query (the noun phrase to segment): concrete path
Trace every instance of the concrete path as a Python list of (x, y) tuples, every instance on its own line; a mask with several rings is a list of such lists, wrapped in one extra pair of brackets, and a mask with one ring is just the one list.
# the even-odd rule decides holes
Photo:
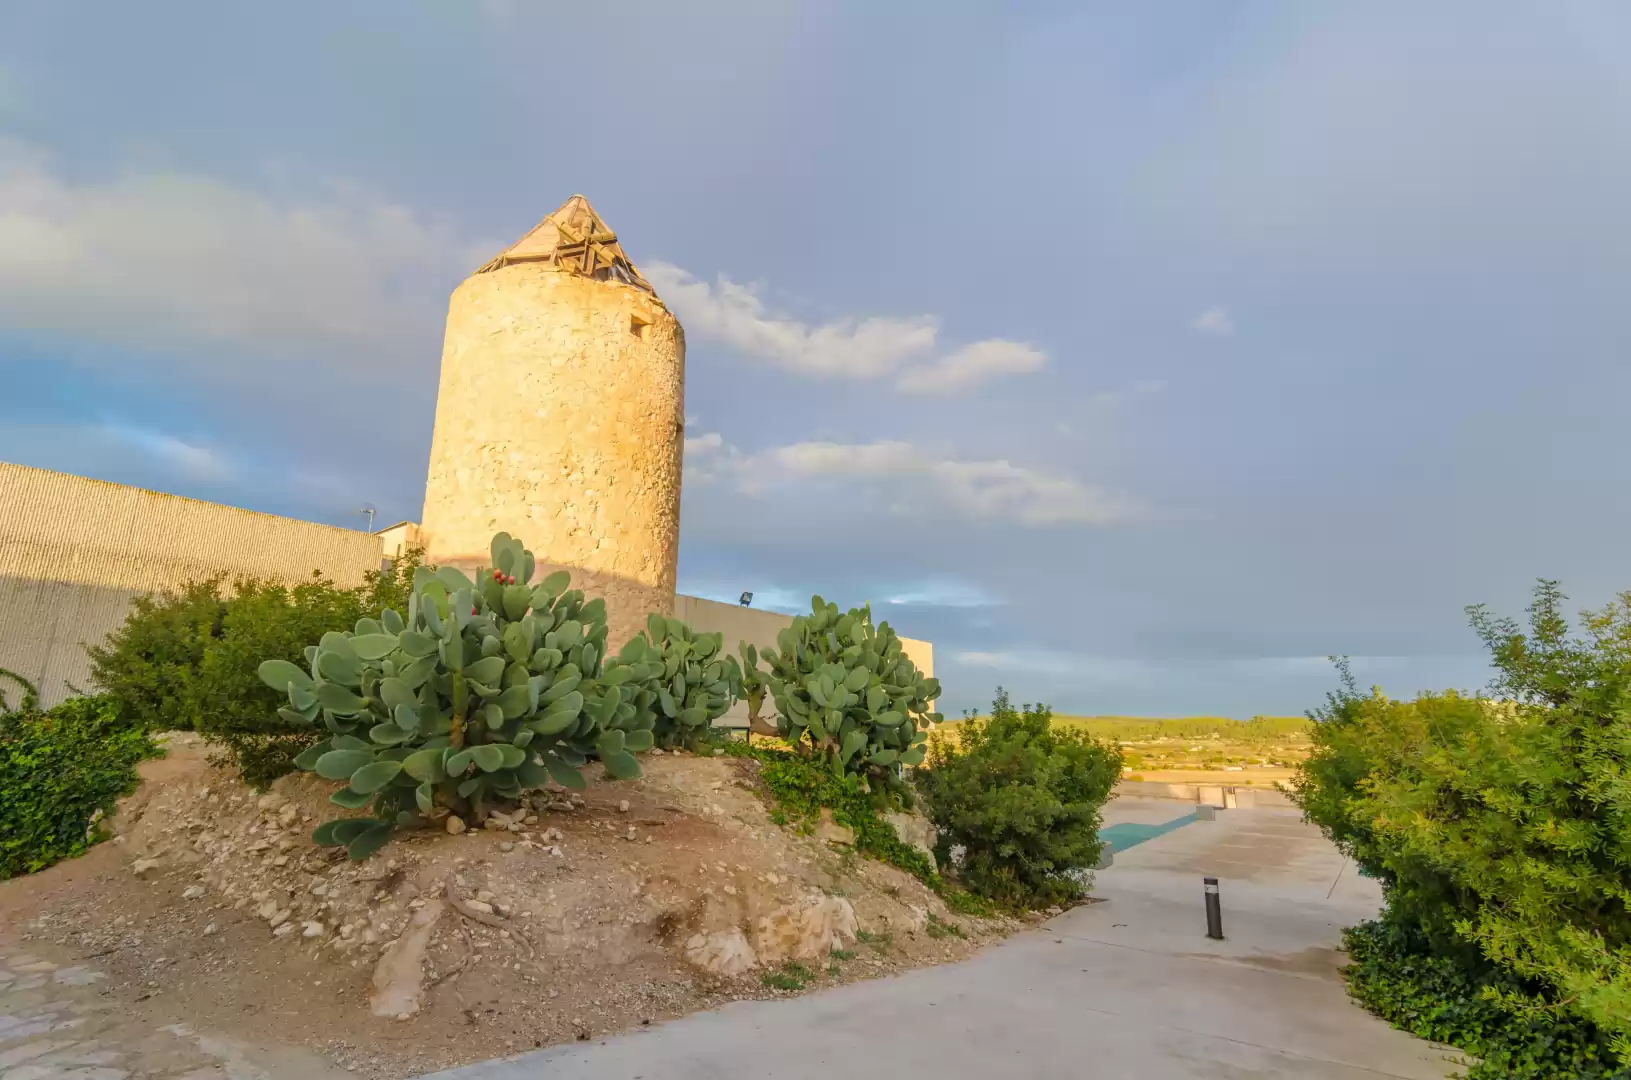
[[(1293, 809), (1220, 810), (1215, 821), (1189, 824), (1117, 854), (1114, 867), (1100, 874), (1093, 892), (1105, 902), (1073, 910), (972, 960), (781, 1002), (747, 1002), (590, 1045), (566, 1046), (437, 1074), (436, 1080), (678, 1080), (984, 1080), (1005, 1075), (1044, 1080), (1270, 1080), (1274, 1078), (1439, 1080), (1454, 1073), (1446, 1052), (1386, 1027), (1347, 1000), (1338, 972), (1340, 928), (1373, 914), (1381, 900), (1374, 884), (1358, 877)], [(1108, 821), (1161, 823), (1191, 809), (1173, 801), (1124, 799), (1111, 804)], [(1221, 878), (1226, 940), (1217, 943), (1205, 937), (1201, 876)]]
[(251, 1048), (232, 1040), (196, 1033), (183, 1024), (154, 1025), (128, 1007), (122, 1008), (102, 994), (105, 974), (85, 965), (62, 966), (38, 956), (19, 952), (0, 952), (0, 1080), (271, 1080), (275, 1078), (318, 1080), (347, 1075), (315, 1055), (298, 1049)]

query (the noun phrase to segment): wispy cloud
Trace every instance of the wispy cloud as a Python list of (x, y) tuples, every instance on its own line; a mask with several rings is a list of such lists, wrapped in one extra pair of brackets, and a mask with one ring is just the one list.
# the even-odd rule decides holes
[(998, 339), (972, 343), (933, 363), (904, 371), (896, 380), (896, 387), (906, 393), (927, 394), (951, 394), (970, 389), (999, 377), (1037, 372), (1046, 364), (1046, 354), (1031, 345)]
[(1197, 316), (1191, 325), (1194, 330), (1207, 335), (1221, 337), (1230, 337), (1236, 333), (1236, 323), (1229, 308), (1222, 305), (1213, 305)]
[(739, 284), (722, 275), (710, 283), (673, 264), (657, 262), (644, 265), (643, 272), (693, 336), (716, 340), (789, 371), (805, 375), (866, 380), (893, 378), (898, 389), (913, 394), (947, 394), (967, 390), (998, 378), (1035, 372), (1046, 364), (1046, 353), (1031, 345), (997, 338), (971, 343), (942, 356), (936, 356), (940, 326), (936, 316), (849, 316), (813, 325), (799, 319), (772, 314), (755, 286)]
[[(0, 328), (60, 331), (121, 344), (190, 349), (201, 357), (225, 345), (256, 351), (322, 355), (353, 366), (400, 364), (404, 349), (432, 359), (446, 289), (476, 263), (476, 249), (458, 239), (451, 228), (386, 198), (332, 184), (318, 198), (279, 199), (202, 174), (154, 168), (130, 169), (98, 179), (68, 178), (41, 148), (0, 135)], [(223, 366), (211, 358), (208, 369), (254, 378), (256, 365)]]
[(979, 586), (970, 582), (951, 580), (932, 580), (900, 588), (885, 596), (883, 603), (893, 606), (912, 606), (958, 608), (977, 608), (995, 606), (1000, 602)]
[(101, 434), (140, 452), (193, 478), (208, 480), (223, 480), (238, 476), (242, 469), (218, 450), (202, 443), (185, 440), (164, 432), (118, 424), (107, 424), (87, 434), (93, 439)]
[(722, 439), (702, 436), (688, 442), (687, 479), (703, 483), (730, 481), (743, 494), (762, 496), (827, 480), (858, 484), (886, 509), (902, 514), (937, 512), (968, 520), (1009, 521), (1031, 526), (1080, 525), (1104, 526), (1124, 522), (1139, 515), (1136, 504), (1068, 475), (1014, 464), (1006, 459), (973, 460), (934, 454), (906, 441), (879, 441), (870, 443), (802, 442), (746, 454)]

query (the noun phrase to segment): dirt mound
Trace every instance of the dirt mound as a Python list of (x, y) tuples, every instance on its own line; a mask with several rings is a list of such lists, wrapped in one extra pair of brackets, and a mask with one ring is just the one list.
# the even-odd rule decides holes
[(743, 997), (772, 996), (965, 956), (1015, 924), (957, 918), (915, 878), (828, 842), (771, 823), (749, 759), (650, 754), (639, 782), (591, 784), (580, 796), (553, 791), (463, 834), (428, 830), (399, 837), (373, 859), (357, 864), (308, 840), (312, 827), (335, 814), (327, 784), (307, 776), (287, 777), (259, 796), (210, 763), (196, 738), (178, 736), (167, 758), (144, 767), (146, 782), (112, 820), (116, 840), (72, 864), (0, 886), (0, 926), (26, 926), (25, 939), (56, 944), (106, 966), (123, 993), (168, 1000), (178, 1019), (238, 1037), (315, 1048), (367, 1075), (398, 1076), (639, 1026)]

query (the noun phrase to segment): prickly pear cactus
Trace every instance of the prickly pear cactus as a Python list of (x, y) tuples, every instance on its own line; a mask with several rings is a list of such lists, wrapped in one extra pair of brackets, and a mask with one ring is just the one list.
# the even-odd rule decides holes
[(925, 678), (904, 654), (900, 640), (886, 622), (874, 626), (869, 606), (840, 613), (838, 607), (815, 596), (810, 615), (801, 615), (778, 635), (777, 647), (762, 651), (769, 671), (759, 671), (755, 648), (744, 642), (742, 692), (757, 723), (766, 692), (775, 703), (777, 733), (802, 751), (823, 758), (838, 772), (850, 772), (898, 786), (900, 766), (915, 766), (923, 760), (928, 727), (944, 718), (930, 704), (941, 693), (937, 679)]
[(653, 733), (656, 744), (664, 749), (693, 748), (709, 733), (713, 722), (739, 700), (742, 674), (735, 657), (723, 653), (723, 633), (696, 633), (678, 619), (651, 614), (646, 629), (626, 644), (607, 671), (626, 666), (633, 669), (630, 685), (639, 685), (635, 708), (651, 709), (655, 718)]
[(348, 781), (330, 800), (349, 809), (371, 807), (373, 816), (326, 822), (312, 836), (319, 845), (344, 845), (353, 859), (365, 858), (387, 842), (395, 829), (445, 809), (479, 821), (494, 801), (512, 801), (552, 779), (566, 787), (583, 788), (582, 764), (597, 756), (613, 778), (633, 778), (641, 773), (634, 754), (652, 747), (653, 710), (637, 707), (629, 673), (602, 670), (607, 630), (603, 600), (586, 601), (563, 570), (529, 586), (536, 560), (519, 542), (503, 532), (492, 540), (492, 566), (473, 580), (455, 568), (417, 569), (406, 615), (389, 609), (358, 622), (353, 632), (331, 632), (305, 650), (307, 667), (270, 659), (258, 667), (260, 678), (290, 698), (279, 714), (292, 725), (325, 727), (331, 737), (304, 751), (295, 764), (328, 779)]

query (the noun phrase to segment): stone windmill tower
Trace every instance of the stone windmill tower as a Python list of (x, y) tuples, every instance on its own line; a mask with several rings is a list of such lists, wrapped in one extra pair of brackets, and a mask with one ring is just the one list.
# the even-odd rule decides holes
[(429, 561), (470, 567), (487, 565), (490, 537), (502, 530), (521, 538), (538, 557), (541, 575), (560, 567), (572, 571), (574, 586), (607, 600), (611, 649), (642, 629), (646, 613), (674, 611), (683, 439), (684, 337), (682, 327), (627, 258), (615, 236), (582, 195), (574, 195), (527, 234), (459, 285), (450, 300), (423, 514), (422, 537)]

